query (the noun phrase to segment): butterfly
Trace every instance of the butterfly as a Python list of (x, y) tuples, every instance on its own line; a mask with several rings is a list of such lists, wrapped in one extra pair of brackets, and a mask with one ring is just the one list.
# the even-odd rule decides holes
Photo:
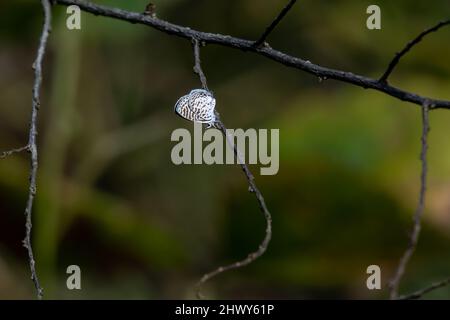
[(215, 109), (216, 101), (213, 95), (210, 91), (202, 89), (194, 89), (188, 94), (182, 97), (176, 102), (175, 107), (175, 113), (185, 119), (195, 122), (203, 123), (207, 123), (209, 126), (213, 126), (216, 121)]

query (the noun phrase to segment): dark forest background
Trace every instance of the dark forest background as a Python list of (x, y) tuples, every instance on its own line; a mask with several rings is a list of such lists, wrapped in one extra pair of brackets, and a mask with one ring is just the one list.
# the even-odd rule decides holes
[[(238, 260), (257, 247), (264, 234), (264, 220), (239, 168), (232, 165), (172, 165), (170, 133), (181, 126), (192, 130), (192, 125), (173, 114), (173, 105), (180, 96), (201, 85), (192, 71), (193, 62), (191, 42), (142, 26), (82, 13), (82, 30), (67, 31), (65, 7), (55, 5), (53, 30), (44, 66), (44, 82), (39, 127), (40, 166), (33, 238), (38, 270), (47, 299), (116, 298), (132, 299), (193, 298), (193, 286), (204, 273), (222, 264)], [(259, 166), (251, 166), (274, 218), (273, 239), (267, 254), (248, 267), (226, 273), (208, 283), (204, 294), (212, 298), (386, 298), (386, 291), (369, 291), (366, 287), (366, 267), (373, 264), (381, 265), (383, 286), (387, 284), (405, 247), (418, 196), (420, 167), (420, 108), (385, 95), (329, 80), (324, 81), (253, 54), (210, 44), (202, 50), (203, 68), (217, 99), (217, 108), (227, 126), (233, 128), (280, 128), (280, 170), (276, 176), (259, 176)], [(447, 0), (421, 1), (321, 1), (300, 1), (268, 39), (272, 47), (319, 64), (377, 78), (382, 74), (394, 53), (424, 29), (449, 16), (450, 4)], [(32, 65), (41, 28), (42, 12), (39, 1), (13, 0), (0, 2), (0, 151), (26, 144), (31, 103)], [(401, 285), (401, 293), (413, 291), (448, 276), (450, 261), (450, 111), (440, 110), (431, 113), (429, 186), (421, 240)], [(21, 242), (24, 236), (24, 210), (27, 191), (28, 161), (26, 153), (0, 160), (0, 298), (34, 298), (26, 254)], [(196, 29), (256, 40), (286, 1), (234, 0), (154, 0), (159, 18)], [(403, 60), (390, 79), (393, 85), (428, 96), (450, 100), (450, 27), (428, 37)], [(366, 29), (366, 7), (376, 3), (382, 8), (382, 30), (373, 31)], [(66, 290), (66, 268), (73, 263), (82, 268), (82, 291)], [(104, 1), (94, 1), (142, 13), (148, 1)], [(433, 292), (428, 298), (450, 298), (450, 287)]]

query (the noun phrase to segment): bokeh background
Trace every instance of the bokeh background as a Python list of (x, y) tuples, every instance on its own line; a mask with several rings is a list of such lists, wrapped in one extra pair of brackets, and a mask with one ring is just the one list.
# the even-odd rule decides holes
[[(68, 31), (65, 26), (65, 7), (55, 6), (54, 23), (44, 67), (44, 81), (39, 126), (39, 177), (33, 236), (38, 271), (47, 299), (175, 299), (194, 298), (193, 286), (203, 274), (220, 265), (240, 259), (256, 248), (264, 234), (264, 221), (242, 173), (236, 165), (173, 165), (170, 159), (172, 130), (182, 127), (192, 130), (192, 125), (173, 114), (173, 105), (180, 96), (201, 84), (192, 71), (193, 60), (190, 42), (138, 25), (82, 13), (82, 30)], [(324, 81), (253, 54), (210, 44), (202, 50), (203, 67), (225, 124), (232, 128), (280, 128), (280, 170), (276, 176), (259, 176), (259, 166), (251, 166), (273, 216), (273, 240), (265, 256), (246, 268), (225, 273), (207, 284), (203, 293), (210, 298), (386, 299), (386, 290), (370, 291), (366, 289), (367, 265), (380, 264), (384, 288), (406, 246), (419, 188), (420, 108), (382, 94), (329, 80)], [(379, 78), (395, 52), (422, 30), (449, 16), (450, 4), (447, 0), (421, 1), (301, 0), (268, 39), (271, 46), (315, 63)], [(31, 104), (32, 65), (41, 29), (42, 13), (39, 1), (13, 0), (0, 2), (0, 151), (26, 144)], [(429, 185), (421, 240), (401, 285), (401, 293), (407, 293), (449, 276), (450, 261), (450, 111), (432, 111), (429, 156)], [(24, 235), (24, 207), (27, 194), (28, 156), (22, 153), (0, 161), (0, 299), (35, 298), (26, 253), (21, 243)], [(158, 17), (196, 29), (256, 39), (287, 1), (233, 0), (154, 0)], [(428, 96), (450, 100), (450, 27), (428, 37), (403, 60), (390, 79), (393, 85)], [(73, 263), (82, 268), (82, 291), (69, 291), (66, 287), (66, 268)], [(366, 7), (376, 3), (382, 8), (382, 30), (373, 31), (366, 29)], [(142, 13), (148, 1), (135, 0), (94, 1)], [(450, 287), (430, 293), (427, 298), (450, 299)]]

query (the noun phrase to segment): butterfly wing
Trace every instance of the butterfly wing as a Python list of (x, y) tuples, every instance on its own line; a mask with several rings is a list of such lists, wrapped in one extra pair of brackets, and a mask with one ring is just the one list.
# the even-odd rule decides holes
[(193, 114), (189, 107), (189, 95), (186, 95), (182, 97), (176, 102), (174, 110), (176, 114), (187, 120), (194, 121), (193, 116)]
[(206, 90), (201, 89), (191, 90), (191, 92), (189, 95), (189, 107), (193, 113), (194, 121), (205, 123), (210, 123), (215, 121), (215, 116), (214, 112), (216, 101), (212, 94)]
[(214, 111), (204, 109), (199, 112), (194, 114), (195, 121), (202, 123), (211, 123), (216, 121)]
[(208, 91), (203, 89), (194, 89), (189, 94), (182, 97), (176, 102), (175, 107), (175, 113), (185, 119), (196, 122), (205, 123), (211, 123), (215, 121), (215, 114), (214, 112), (216, 101), (212, 94)]

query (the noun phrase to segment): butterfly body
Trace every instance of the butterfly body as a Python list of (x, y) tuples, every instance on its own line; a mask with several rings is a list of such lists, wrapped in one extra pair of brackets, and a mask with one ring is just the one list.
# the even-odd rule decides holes
[(215, 109), (216, 101), (212, 93), (206, 90), (202, 89), (194, 89), (188, 94), (182, 97), (176, 102), (175, 107), (175, 113), (187, 120), (194, 121), (192, 122), (206, 123), (212, 126), (216, 122)]

